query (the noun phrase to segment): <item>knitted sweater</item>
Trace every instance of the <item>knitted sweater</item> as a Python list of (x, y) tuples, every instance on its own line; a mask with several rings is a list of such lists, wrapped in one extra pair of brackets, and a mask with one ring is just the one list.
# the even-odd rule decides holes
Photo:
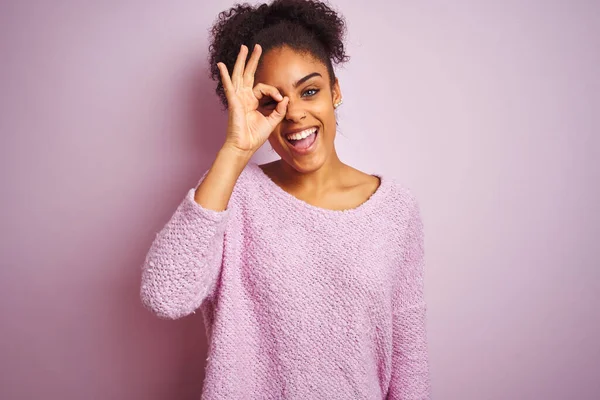
[(195, 187), (189, 190), (172, 216), (153, 241), (142, 268), (141, 297), (143, 304), (161, 317), (175, 319), (202, 310), (210, 349), (201, 399), (329, 399), (430, 399), (430, 386), (426, 337), (426, 307), (424, 299), (424, 249), (422, 224), (418, 206), (411, 192), (393, 180), (379, 175), (380, 186), (368, 200), (354, 209), (330, 210), (311, 205), (285, 191), (267, 176), (252, 160), (238, 178), (227, 207), (224, 211), (207, 210), (194, 201)]

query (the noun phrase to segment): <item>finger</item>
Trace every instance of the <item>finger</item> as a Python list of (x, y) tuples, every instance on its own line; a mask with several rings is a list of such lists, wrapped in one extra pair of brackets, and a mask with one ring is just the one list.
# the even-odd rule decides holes
[(233, 85), (236, 90), (242, 85), (242, 75), (248, 50), (245, 45), (241, 45), (241, 47), (236, 60), (232, 74), (232, 81)]
[(276, 107), (267, 118), (270, 124), (273, 128), (281, 122), (285, 116), (287, 111), (287, 106), (289, 102), (289, 97), (284, 97), (282, 101), (278, 102)]
[(279, 102), (283, 101), (283, 97), (278, 90), (278, 89), (273, 86), (268, 85), (260, 83), (253, 88), (253, 92), (256, 98), (259, 100), (266, 96), (268, 96)]
[(228, 72), (227, 68), (224, 63), (220, 62), (217, 65), (220, 72), (222, 84), (224, 88), (225, 94), (228, 100), (229, 100), (229, 98), (230, 94), (235, 92), (231, 79)]
[(262, 47), (260, 45), (256, 44), (253, 51), (249, 61), (246, 66), (243, 76), (243, 84), (248, 87), (253, 87), (254, 83), (254, 77), (262, 51)]

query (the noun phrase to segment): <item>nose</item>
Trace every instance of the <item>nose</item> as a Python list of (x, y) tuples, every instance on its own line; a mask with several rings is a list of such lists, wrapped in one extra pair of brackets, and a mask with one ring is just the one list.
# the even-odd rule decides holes
[(306, 117), (306, 113), (301, 104), (296, 100), (290, 99), (288, 103), (285, 119), (290, 122), (296, 123), (300, 121)]

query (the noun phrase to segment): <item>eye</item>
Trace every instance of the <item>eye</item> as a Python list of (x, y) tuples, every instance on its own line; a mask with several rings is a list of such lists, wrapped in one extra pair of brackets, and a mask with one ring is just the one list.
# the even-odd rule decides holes
[(316, 95), (319, 91), (319, 89), (309, 89), (307, 90), (302, 93), (303, 97), (311, 97)]
[(272, 107), (276, 105), (276, 100), (275, 102), (272, 98), (268, 98), (270, 99), (266, 101), (261, 104), (260, 106), (265, 108)]

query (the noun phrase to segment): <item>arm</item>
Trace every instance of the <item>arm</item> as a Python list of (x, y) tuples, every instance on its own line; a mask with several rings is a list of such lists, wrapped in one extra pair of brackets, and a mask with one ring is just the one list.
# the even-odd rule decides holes
[(426, 328), (426, 306), (424, 296), (424, 245), (423, 226), (417, 202), (412, 197), (412, 205), (408, 225), (405, 236), (406, 244), (402, 266), (395, 282), (393, 300), (393, 334), (392, 375), (387, 400), (417, 400), (430, 399), (430, 383)]
[[(161, 317), (178, 318), (193, 312), (209, 296), (214, 292), (221, 269), (225, 230), (231, 211), (227, 207), (236, 182), (251, 157), (267, 140), (275, 128), (285, 117), (289, 98), (283, 97), (275, 87), (259, 83), (254, 87), (254, 76), (262, 50), (257, 43), (247, 64), (248, 47), (242, 45), (238, 54), (231, 77), (225, 63), (217, 63), (229, 111), (228, 125), (225, 143), (212, 166), (204, 176), (196, 190), (190, 190), (170, 220), (154, 240), (143, 266), (141, 296), (143, 303)], [(277, 101), (277, 107), (268, 115), (264, 115), (258, 109), (260, 99), (267, 95)]]
[(190, 189), (170, 219), (154, 239), (143, 263), (140, 295), (143, 304), (160, 317), (173, 319), (185, 316), (195, 311), (205, 299), (214, 293), (221, 269), (225, 230), (231, 211), (227, 206), (237, 180), (249, 158), (243, 157), (226, 149), (222, 149), (210, 169), (202, 176), (196, 189)]

